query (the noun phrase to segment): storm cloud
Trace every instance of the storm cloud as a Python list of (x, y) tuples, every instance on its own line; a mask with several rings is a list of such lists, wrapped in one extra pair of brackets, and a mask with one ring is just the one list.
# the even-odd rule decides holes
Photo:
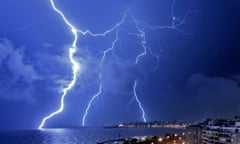
[(37, 80), (41, 80), (41, 76), (37, 73), (32, 64), (27, 62), (27, 59), (24, 53), (24, 47), (22, 47), (16, 48), (12, 42), (6, 38), (2, 38), (4, 39), (1, 39), (0, 48), (0, 64), (3, 69), (1, 69), (2, 74), (0, 79), (1, 83), (0, 91), (1, 91), (0, 97), (9, 100), (25, 100), (29, 102), (34, 102), (33, 94), (34, 88), (32, 87), (32, 83)]
[(230, 117), (235, 115), (240, 112), (240, 83), (239, 79), (236, 78), (236, 76), (228, 78), (217, 76), (212, 76), (214, 77), (207, 76), (201, 73), (196, 73), (191, 76), (188, 81), (186, 88), (186, 93), (190, 102), (188, 108), (193, 110), (191, 111), (192, 115), (196, 115), (204, 117), (210, 117), (214, 116), (219, 117)]

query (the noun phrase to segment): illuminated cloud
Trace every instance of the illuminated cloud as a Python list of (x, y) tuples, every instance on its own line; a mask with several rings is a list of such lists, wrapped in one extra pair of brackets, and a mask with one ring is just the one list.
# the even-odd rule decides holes
[(4, 38), (0, 44), (0, 63), (3, 64), (7, 64), (7, 67), (11, 73), (20, 78), (22, 78), (28, 82), (31, 82), (35, 80), (40, 79), (40, 77), (35, 70), (33, 66), (34, 65), (28, 64), (26, 63), (24, 57), (24, 48), (14, 48), (14, 46), (12, 42), (11, 42), (6, 38)]
[(36, 71), (31, 63), (31, 61), (27, 59), (24, 53), (24, 49), (23, 47), (19, 48), (15, 48), (13, 43), (9, 40), (7, 38), (3, 38), (2, 40), (1, 38), (0, 49), (0, 64), (4, 69), (0, 70), (3, 72), (2, 77), (0, 81), (1, 84), (0, 89), (1, 92), (0, 97), (4, 98), (8, 100), (27, 100), (27, 101), (32, 103), (35, 101), (33, 97), (34, 90), (34, 86), (31, 86), (34, 81), (38, 80), (42, 79), (41, 78)]

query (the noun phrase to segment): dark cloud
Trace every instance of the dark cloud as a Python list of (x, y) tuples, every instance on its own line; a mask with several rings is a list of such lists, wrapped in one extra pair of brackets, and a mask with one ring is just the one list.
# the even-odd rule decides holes
[(240, 111), (240, 87), (239, 83), (240, 83), (239, 79), (232, 78), (218, 77), (217, 76), (213, 77), (209, 77), (203, 74), (199, 73), (197, 74), (193, 74), (190, 78), (187, 85), (186, 89), (189, 101), (189, 102), (193, 103), (188, 105), (192, 107), (188, 107), (193, 111), (191, 111), (192, 115), (206, 117), (211, 117), (232, 116), (238, 114)]

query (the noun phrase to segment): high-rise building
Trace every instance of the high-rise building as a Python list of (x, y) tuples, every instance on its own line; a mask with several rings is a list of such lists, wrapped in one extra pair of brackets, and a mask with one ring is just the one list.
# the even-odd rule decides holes
[(192, 125), (187, 128), (187, 136), (186, 141), (187, 139), (187, 144), (240, 144), (240, 121), (235, 119), (236, 120), (217, 119), (219, 120), (208, 120), (198, 124), (199, 125)]
[(187, 128), (186, 138), (187, 144), (201, 144), (201, 129), (202, 129), (200, 124), (196, 124), (198, 125), (192, 125), (188, 127)]

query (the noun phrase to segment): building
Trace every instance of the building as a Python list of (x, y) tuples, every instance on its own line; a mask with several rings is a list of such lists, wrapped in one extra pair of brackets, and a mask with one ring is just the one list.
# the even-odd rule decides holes
[(201, 137), (202, 143), (203, 144), (217, 144), (215, 143), (222, 144), (231, 144), (232, 142), (232, 134), (233, 134), (232, 132), (228, 130), (229, 129), (225, 127), (213, 126), (209, 126), (205, 127), (202, 131)]
[(202, 128), (200, 124), (196, 124), (198, 125), (192, 125), (188, 127), (187, 128), (186, 138), (187, 144), (201, 144), (201, 130)]
[(240, 144), (240, 121), (238, 120), (233, 120), (219, 119), (217, 120), (207, 120), (197, 125), (193, 125), (188, 127), (187, 130), (187, 144)]
[(208, 124), (203, 127), (201, 136), (202, 144), (217, 144), (215, 143), (222, 144), (238, 144), (239, 140), (240, 122), (238, 121), (228, 120), (222, 119), (218, 119), (220, 120), (213, 120), (208, 122)]
[(235, 133), (234, 135), (233, 133), (232, 139), (232, 143), (235, 144), (240, 144), (240, 133)]

